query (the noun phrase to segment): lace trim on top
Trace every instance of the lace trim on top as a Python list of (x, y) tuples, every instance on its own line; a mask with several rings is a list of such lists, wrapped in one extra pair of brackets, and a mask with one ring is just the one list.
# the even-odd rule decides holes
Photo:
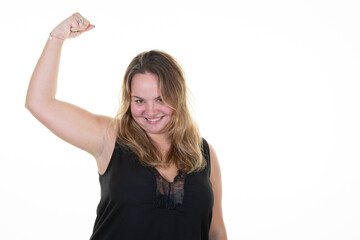
[(177, 176), (175, 177), (173, 182), (169, 182), (154, 168), (152, 169), (155, 174), (157, 186), (156, 195), (156, 200), (157, 208), (164, 209), (174, 209), (179, 207), (182, 205), (184, 196), (184, 185), (186, 174), (179, 170)]

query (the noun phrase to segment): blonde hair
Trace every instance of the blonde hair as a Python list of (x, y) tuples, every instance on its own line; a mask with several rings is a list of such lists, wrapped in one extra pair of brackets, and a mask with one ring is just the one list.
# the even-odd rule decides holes
[[(206, 161), (202, 154), (202, 139), (197, 125), (191, 117), (188, 107), (188, 94), (184, 74), (179, 64), (168, 54), (157, 50), (153, 50), (148, 52), (144, 52), (136, 56), (129, 65), (126, 71), (123, 81), (121, 101), (119, 109), (114, 119), (118, 127), (117, 139), (118, 143), (129, 147), (139, 158), (143, 165), (152, 167), (159, 166), (167, 167), (171, 164), (175, 164), (182, 171), (188, 173), (201, 170), (206, 166)], [(144, 73), (149, 72), (158, 76), (160, 88), (160, 93), (163, 100), (174, 112), (172, 120), (167, 127), (168, 133), (171, 140), (171, 146), (164, 158), (164, 163), (162, 163), (163, 156), (147, 134), (137, 123), (132, 117), (130, 108), (131, 98), (131, 82), (134, 75), (138, 73)]]

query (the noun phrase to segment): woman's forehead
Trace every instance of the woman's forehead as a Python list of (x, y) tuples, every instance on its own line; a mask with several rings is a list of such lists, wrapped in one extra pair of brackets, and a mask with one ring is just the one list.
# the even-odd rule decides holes
[(145, 74), (139, 73), (134, 75), (131, 82), (131, 96), (137, 96), (143, 98), (156, 98), (160, 96), (160, 88), (159, 81), (157, 75), (150, 73), (146, 72)]

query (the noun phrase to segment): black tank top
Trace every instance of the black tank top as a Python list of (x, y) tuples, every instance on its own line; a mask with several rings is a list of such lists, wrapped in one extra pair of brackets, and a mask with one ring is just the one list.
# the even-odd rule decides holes
[(179, 171), (173, 182), (166, 181), (155, 168), (146, 167), (141, 164), (139, 158), (125, 146), (116, 143), (107, 169), (103, 175), (99, 175), (101, 190), (101, 199), (97, 208), (97, 214), (92, 235), (90, 240), (205, 240), (209, 239), (209, 230), (212, 217), (212, 211), (214, 199), (210, 177), (210, 157), (208, 143), (203, 138), (203, 154), (207, 162), (205, 170), (188, 174)]

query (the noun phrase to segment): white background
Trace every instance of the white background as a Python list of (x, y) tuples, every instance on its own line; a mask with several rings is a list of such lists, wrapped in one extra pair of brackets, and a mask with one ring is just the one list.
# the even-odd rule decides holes
[(1, 163), (0, 186), (0, 239), (90, 239), (100, 193), (95, 161), (90, 155), (60, 140), (34, 118), (24, 107), (28, 82), (50, 31), (60, 22), (77, 10), (96, 25), (95, 29), (75, 39), (67, 40), (64, 45), (60, 71), (57, 98), (77, 105), (94, 113), (114, 116), (118, 106), (118, 97), (125, 69), (134, 56), (143, 51), (160, 49), (174, 56), (185, 70), (189, 87), (194, 97), (194, 111), (203, 136), (214, 146), (220, 161), (223, 178), (223, 211), (229, 239), (261, 240), (266, 239), (327, 239), (360, 239), (360, 126), (360, 85), (359, 80), (360, 46), (359, 22), (360, 18), (358, 1), (284, 1), (253, 0), (249, 1), (189, 1), (146, 1), (68, 1), (1, 1), (0, 8), (0, 70), (1, 138), (0, 159)]

